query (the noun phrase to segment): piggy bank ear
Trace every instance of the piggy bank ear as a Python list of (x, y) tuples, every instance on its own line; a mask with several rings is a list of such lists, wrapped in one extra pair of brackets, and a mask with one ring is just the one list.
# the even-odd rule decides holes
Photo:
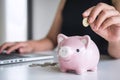
[(58, 34), (57, 39), (58, 43), (62, 42), (63, 40), (68, 38), (66, 35), (62, 34)]
[(85, 47), (88, 47), (90, 41), (90, 37), (87, 35), (86, 35), (82, 37), (81, 40), (84, 45), (85, 43)]

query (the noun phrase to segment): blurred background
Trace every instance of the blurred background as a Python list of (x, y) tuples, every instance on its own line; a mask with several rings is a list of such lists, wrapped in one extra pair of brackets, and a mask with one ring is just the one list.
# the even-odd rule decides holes
[(5, 42), (23, 41), (24, 41), (32, 39), (36, 40), (39, 39), (43, 38), (48, 32), (51, 26), (55, 16), (60, 0), (0, 0), (0, 44), (4, 43)]

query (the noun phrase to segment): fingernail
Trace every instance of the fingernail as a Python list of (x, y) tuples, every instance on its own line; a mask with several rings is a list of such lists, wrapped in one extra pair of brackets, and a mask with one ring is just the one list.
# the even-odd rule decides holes
[(84, 16), (88, 16), (88, 12), (84, 12), (83, 15)]

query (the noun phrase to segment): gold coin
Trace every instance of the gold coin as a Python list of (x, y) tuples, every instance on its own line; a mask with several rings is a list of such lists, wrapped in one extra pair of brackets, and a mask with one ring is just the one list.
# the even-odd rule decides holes
[(84, 27), (88, 27), (89, 26), (88, 19), (89, 18), (84, 18), (82, 22), (82, 23)]

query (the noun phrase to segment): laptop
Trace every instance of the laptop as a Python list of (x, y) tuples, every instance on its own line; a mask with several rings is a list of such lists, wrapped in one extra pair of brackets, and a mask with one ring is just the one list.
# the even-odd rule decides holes
[(15, 63), (26, 62), (31, 61), (44, 60), (53, 59), (54, 58), (53, 53), (55, 52), (51, 51), (41, 52), (34, 53), (20, 54), (17, 52), (13, 52), (10, 54), (6, 54), (6, 51), (3, 51), (0, 55), (0, 65), (7, 64)]

